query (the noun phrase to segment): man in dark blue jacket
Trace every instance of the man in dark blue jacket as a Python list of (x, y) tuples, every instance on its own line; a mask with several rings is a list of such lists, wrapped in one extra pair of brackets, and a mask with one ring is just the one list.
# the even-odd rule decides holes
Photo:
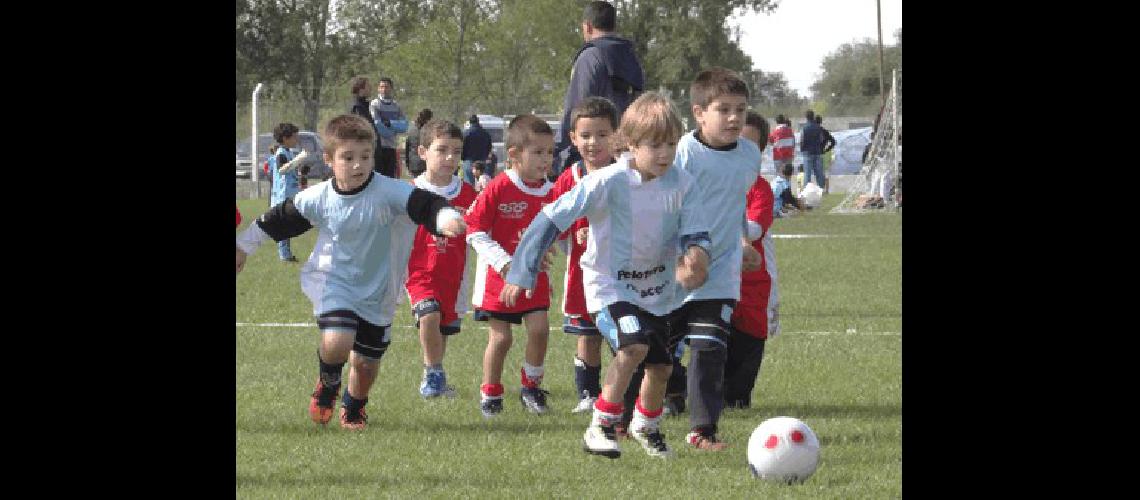
[(555, 159), (550, 179), (556, 179), (565, 167), (580, 159), (580, 155), (569, 139), (571, 110), (581, 101), (590, 96), (604, 97), (614, 104), (620, 116), (644, 88), (644, 74), (631, 42), (614, 34), (616, 23), (616, 10), (610, 3), (603, 1), (591, 1), (585, 8), (580, 29), (585, 43), (575, 56), (571, 76), (571, 81), (565, 95), (560, 137), (556, 138)]
[(821, 126), (815, 122), (815, 113), (809, 109), (805, 114), (806, 122), (802, 130), (800, 142), (800, 150), (803, 154), (804, 186), (811, 182), (814, 176), (816, 185), (822, 188), (825, 184), (822, 161), (823, 135)]
[(463, 177), (466, 183), (474, 185), (476, 179), (474, 177), (471, 170), (471, 164), (475, 161), (486, 161), (492, 149), (492, 141), (490, 135), (480, 124), (477, 115), (471, 115), (469, 119), (469, 126), (463, 133), (462, 167)]

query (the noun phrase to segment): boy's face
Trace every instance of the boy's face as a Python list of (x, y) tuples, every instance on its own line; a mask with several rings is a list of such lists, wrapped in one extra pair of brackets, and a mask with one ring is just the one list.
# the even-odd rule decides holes
[(747, 110), (747, 99), (742, 95), (729, 94), (720, 96), (712, 100), (706, 108), (694, 105), (692, 109), (693, 114), (700, 127), (702, 137), (710, 146), (717, 147), (724, 146), (734, 143), (739, 136), (744, 123)]
[(382, 81), (378, 84), (377, 91), (379, 96), (386, 99), (390, 97), (392, 88), (390, 84), (386, 81)]
[(741, 135), (757, 144), (760, 148), (762, 152), (768, 142), (761, 138), (761, 132), (757, 127), (745, 124), (742, 130)]
[(610, 164), (613, 156), (612, 137), (614, 132), (610, 120), (605, 117), (586, 117), (578, 119), (570, 133), (570, 139), (580, 153), (588, 171), (592, 171)]
[(634, 160), (634, 168), (642, 174), (644, 180), (649, 180), (663, 175), (673, 164), (677, 145), (677, 141), (659, 142), (652, 140), (644, 140), (639, 142), (632, 149)]
[(526, 181), (534, 182), (544, 179), (553, 162), (554, 142), (553, 135), (541, 134), (531, 134), (530, 139), (524, 147), (520, 148), (512, 147), (508, 149), (508, 154), (514, 161), (514, 168), (522, 179)]
[(434, 138), (429, 146), (418, 145), (418, 154), (426, 161), (426, 171), (436, 176), (453, 176), (458, 167), (462, 150), (462, 140), (447, 136)]
[(292, 149), (296, 147), (299, 141), (299, 134), (295, 134), (284, 138), (283, 139), (281, 144), (287, 148)]
[(326, 151), (324, 155), (324, 161), (330, 165), (338, 188), (345, 191), (351, 191), (361, 186), (365, 181), (373, 168), (373, 156), (374, 142), (350, 140), (343, 141), (333, 153)]

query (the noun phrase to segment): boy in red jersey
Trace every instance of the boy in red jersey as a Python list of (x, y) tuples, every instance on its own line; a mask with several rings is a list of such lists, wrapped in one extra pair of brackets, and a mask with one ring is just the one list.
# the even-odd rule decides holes
[(513, 341), (511, 325), (525, 322), (527, 337), (521, 379), (522, 387), (520, 398), (525, 408), (534, 413), (544, 414), (548, 411), (546, 400), (547, 391), (541, 389), (549, 331), (547, 312), (550, 300), (550, 288), (547, 272), (540, 272), (533, 292), (509, 307), (498, 299), (513, 255), (523, 232), (543, 206), (553, 201), (552, 192), (553, 184), (546, 180), (546, 171), (553, 161), (554, 136), (551, 127), (544, 121), (533, 115), (520, 115), (511, 120), (508, 126), (506, 143), (509, 169), (494, 178), (479, 195), (465, 218), (470, 225), (466, 240), (477, 252), (476, 279), (472, 299), (475, 307), (474, 320), (489, 321), (489, 340), (484, 354), (481, 409), (484, 416), (489, 418), (501, 414), (503, 389), (501, 381), (504, 361)]
[[(447, 336), (458, 334), (462, 320), (461, 315), (466, 312), (466, 299), (459, 296), (464, 284), (466, 259), (466, 243), (461, 237), (450, 238), (435, 236), (421, 226), (416, 231), (407, 269), (408, 275), (406, 285), (412, 310), (417, 322), (424, 361), (424, 373), (419, 392), (424, 399), (442, 396), (455, 397), (454, 389), (446, 384), (446, 375), (443, 365)], [(462, 148), (462, 135), (460, 129), (450, 121), (432, 120), (420, 127), (417, 154), (425, 161), (426, 169), (411, 182), (417, 187), (444, 197), (460, 212), (466, 212), (477, 196), (474, 189), (455, 176)]]
[[(586, 237), (589, 228), (586, 217), (576, 220), (567, 233), (569, 248), (564, 284), (563, 305), (564, 320), (563, 332), (577, 336), (576, 355), (574, 361), (576, 393), (579, 397), (579, 404), (570, 412), (575, 413), (591, 411), (601, 390), (600, 381), (602, 337), (591, 319), (586, 307), (580, 259), (586, 248)], [(611, 102), (601, 97), (589, 97), (580, 102), (571, 112), (569, 134), (571, 141), (582, 156), (581, 160), (566, 168), (555, 182), (552, 197), (556, 198), (574, 187), (581, 178), (612, 163), (613, 136), (617, 126), (617, 110)]]

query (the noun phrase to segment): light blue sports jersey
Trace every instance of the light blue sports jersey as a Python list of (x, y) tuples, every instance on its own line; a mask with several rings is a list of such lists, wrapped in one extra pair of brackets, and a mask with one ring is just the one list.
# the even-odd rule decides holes
[(773, 195), (773, 214), (783, 214), (783, 201), (781, 197), (784, 190), (790, 189), (790, 185), (786, 178), (778, 175), (771, 184)]
[(588, 311), (595, 312), (615, 302), (625, 301), (636, 305), (655, 315), (665, 315), (675, 308), (674, 272), (682, 244), (697, 244), (709, 250), (708, 224), (700, 206), (704, 199), (693, 178), (684, 172), (671, 168), (661, 177), (643, 183), (641, 174), (630, 166), (631, 157), (625, 154), (616, 163), (583, 177), (575, 187), (544, 208), (542, 212), (560, 231), (565, 231), (578, 218), (586, 216), (590, 223), (586, 249), (580, 260)]
[(282, 165), (277, 163), (277, 155), (284, 154), (287, 162), (291, 161), (295, 158), (296, 154), (288, 148), (281, 146), (270, 157), (268, 161), (272, 182), (272, 187), (270, 205), (273, 206), (279, 204), (300, 191), (299, 173), (294, 169), (282, 174), (278, 170)]
[(689, 300), (723, 299), (739, 300), (741, 277), (742, 243), (747, 193), (760, 174), (761, 164), (761, 152), (756, 144), (748, 140), (738, 140), (735, 147), (726, 151), (714, 150), (697, 141), (694, 130), (684, 135), (679, 141), (673, 167), (684, 171), (694, 178), (704, 197), (700, 202), (700, 209), (707, 215), (711, 228), (711, 260), (707, 283), (689, 293), (678, 286), (678, 307)]
[(414, 188), (411, 184), (375, 174), (363, 190), (354, 194), (339, 194), (333, 189), (331, 180), (320, 183), (296, 194), (293, 202), (296, 208), (319, 232), (313, 251), (300, 272), (302, 290), (314, 305), (314, 316), (336, 309), (351, 310), (368, 322), (381, 326), (390, 326), (406, 275), (407, 262), (413, 240), (407, 230), (416, 228), (406, 213), (407, 201)]

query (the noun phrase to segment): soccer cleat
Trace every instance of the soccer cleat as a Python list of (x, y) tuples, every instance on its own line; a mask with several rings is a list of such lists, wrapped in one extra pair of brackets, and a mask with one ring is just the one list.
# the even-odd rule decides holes
[(484, 397), (481, 403), (481, 409), (482, 415), (486, 418), (491, 418), (501, 414), (503, 407), (501, 397), (489, 398)]
[(361, 430), (365, 429), (367, 422), (367, 416), (364, 408), (361, 408), (356, 415), (349, 415), (347, 410), (348, 409), (342, 406), (340, 416), (340, 424), (342, 428), (350, 430)]
[(456, 395), (454, 388), (446, 384), (446, 374), (441, 371), (430, 371), (425, 373), (419, 391), (421, 396), (426, 399), (442, 396), (450, 398), (454, 398)]
[(583, 391), (582, 396), (576, 407), (571, 410), (571, 413), (579, 413), (592, 411), (596, 402), (597, 398), (589, 395), (588, 391)]
[(530, 388), (522, 387), (520, 394), (520, 399), (525, 409), (533, 413), (539, 414), (543, 414), (547, 413), (549, 409), (546, 403), (546, 396), (550, 393), (540, 388)]
[(339, 385), (332, 388), (327, 388), (318, 380), (316, 387), (312, 395), (309, 407), (310, 418), (316, 423), (323, 425), (328, 423), (333, 416), (334, 402), (339, 391)]
[(620, 446), (616, 439), (614, 426), (603, 426), (597, 423), (591, 423), (584, 435), (583, 440), (583, 447), (584, 451), (590, 454), (601, 455), (613, 459), (619, 458), (621, 453)]
[(643, 427), (633, 430), (628, 434), (640, 443), (647, 453), (651, 456), (665, 458), (669, 458), (674, 455), (665, 442), (664, 437), (656, 427)]
[(705, 436), (696, 432), (690, 432), (686, 437), (686, 441), (695, 448), (699, 450), (720, 451), (724, 449), (728, 446), (727, 444), (718, 440), (715, 435)]

